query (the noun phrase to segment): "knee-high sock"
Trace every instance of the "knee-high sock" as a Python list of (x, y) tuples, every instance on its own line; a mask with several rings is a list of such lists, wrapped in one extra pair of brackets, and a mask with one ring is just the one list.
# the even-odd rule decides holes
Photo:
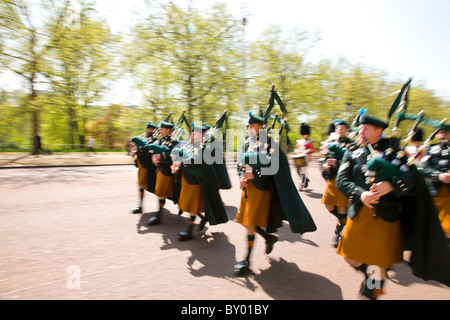
[(165, 199), (159, 199), (159, 210), (160, 212), (161, 208), (163, 208), (165, 204)]
[(247, 236), (248, 244), (248, 253), (246, 259), (247, 262), (249, 262), (251, 253), (252, 250), (255, 237), (254, 235), (249, 235)]
[(164, 207), (165, 203), (165, 199), (159, 199), (159, 208), (156, 215), (158, 217), (160, 216), (161, 210)]
[(193, 228), (196, 216), (194, 215), (190, 215), (189, 222), (188, 221), (188, 226), (187, 233), (191, 233), (192, 232), (192, 228)]
[(142, 207), (144, 194), (144, 190), (143, 188), (139, 188), (139, 206)]
[(268, 240), (269, 235), (265, 230), (260, 227), (257, 226), (255, 230), (256, 230), (256, 232), (260, 235), (266, 240)]
[(335, 216), (339, 221), (339, 224), (344, 225), (346, 224), (346, 220), (347, 216), (344, 214), (338, 213), (336, 206), (333, 210), (329, 210), (329, 212)]

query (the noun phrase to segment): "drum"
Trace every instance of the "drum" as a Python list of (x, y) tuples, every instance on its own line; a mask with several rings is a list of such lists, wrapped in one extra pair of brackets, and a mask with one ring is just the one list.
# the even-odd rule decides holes
[(305, 155), (299, 154), (292, 156), (293, 161), (294, 159), (294, 164), (296, 168), (300, 168), (306, 166), (306, 160)]

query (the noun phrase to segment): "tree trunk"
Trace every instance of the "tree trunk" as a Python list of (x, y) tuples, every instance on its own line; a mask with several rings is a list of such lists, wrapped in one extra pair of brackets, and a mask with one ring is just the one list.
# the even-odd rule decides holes
[(31, 107), (32, 121), (32, 125), (33, 131), (31, 139), (32, 143), (32, 150), (31, 154), (33, 155), (37, 155), (41, 153), (40, 146), (40, 139), (36, 139), (37, 136), (38, 138), (39, 132), (39, 108), (36, 101), (37, 97), (37, 92), (35, 88), (35, 83), (36, 73), (33, 73), (31, 77), (30, 83), (31, 89), (31, 95), (29, 103)]

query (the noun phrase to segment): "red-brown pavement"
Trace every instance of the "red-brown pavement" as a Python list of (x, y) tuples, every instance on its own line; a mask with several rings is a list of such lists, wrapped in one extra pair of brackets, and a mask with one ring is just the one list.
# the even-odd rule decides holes
[[(263, 239), (257, 235), (252, 255), (252, 273), (244, 277), (236, 277), (233, 272), (235, 262), (244, 259), (247, 248), (245, 228), (233, 221), (239, 203), (240, 193), (235, 167), (231, 162), (227, 168), (234, 188), (220, 191), (231, 221), (215, 226), (208, 226), (201, 233), (195, 228), (195, 239), (185, 242), (177, 242), (177, 234), (187, 227), (187, 212), (178, 217), (178, 208), (169, 200), (163, 210), (162, 225), (148, 227), (145, 223), (158, 206), (156, 196), (146, 192), (144, 203), (145, 214), (131, 214), (129, 210), (138, 203), (137, 170), (133, 165), (8, 169), (0, 170), (0, 300), (31, 299), (76, 299), (239, 300), (295, 300), (299, 299), (348, 300), (358, 299), (357, 293), (363, 276), (349, 267), (330, 244), (336, 222), (320, 202), (325, 183), (320, 174), (316, 160), (308, 168), (308, 175), (311, 180), (308, 189), (299, 193), (317, 224), (317, 231), (301, 235), (292, 233), (287, 223), (278, 230), (279, 239), (270, 255), (266, 255)], [(414, 276), (406, 263), (395, 265), (385, 286), (385, 294), (381, 299), (420, 300), (449, 300), (450, 288), (433, 281), (426, 282)], [(298, 177), (293, 168), (292, 175), (298, 186)]]

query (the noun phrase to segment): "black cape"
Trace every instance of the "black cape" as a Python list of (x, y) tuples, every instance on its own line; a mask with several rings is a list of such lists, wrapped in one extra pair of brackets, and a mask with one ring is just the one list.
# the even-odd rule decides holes
[[(202, 192), (205, 208), (205, 217), (211, 225), (215, 225), (228, 222), (228, 217), (219, 190), (222, 189), (230, 189), (231, 185), (227, 170), (224, 162), (220, 163), (207, 164), (203, 158), (201, 164), (182, 165), (183, 172), (194, 177), (202, 187)], [(178, 198), (181, 191), (181, 179), (179, 178), (179, 174), (176, 174), (174, 181), (174, 189), (177, 189)], [(203, 148), (202, 153), (205, 151)], [(196, 162), (191, 159), (191, 161)]]
[(271, 233), (276, 231), (282, 224), (282, 220), (288, 220), (292, 233), (298, 233), (302, 234), (306, 232), (312, 232), (318, 230), (308, 210), (302, 200), (292, 178), (288, 160), (284, 152), (280, 148), (273, 156), (278, 156), (279, 162), (279, 167), (277, 173), (272, 176), (273, 184), (271, 206), (268, 221), (267, 232)]
[(225, 168), (225, 172), (220, 171), (220, 173), (216, 170), (216, 166), (212, 165), (203, 164), (201, 167), (200, 183), (202, 187), (202, 190), (205, 207), (205, 217), (211, 225), (215, 225), (228, 222), (228, 217), (219, 191), (226, 181), (228, 175)]
[[(438, 213), (424, 179), (417, 171), (417, 182), (414, 194), (404, 198), (402, 204), (404, 209), (401, 214), (402, 223), (404, 232), (405, 244), (405, 249), (411, 251), (411, 257), (409, 263), (415, 276), (427, 280), (435, 280), (444, 284), (450, 287), (450, 249), (438, 217)], [(417, 170), (416, 166), (411, 166), (411, 170)]]

